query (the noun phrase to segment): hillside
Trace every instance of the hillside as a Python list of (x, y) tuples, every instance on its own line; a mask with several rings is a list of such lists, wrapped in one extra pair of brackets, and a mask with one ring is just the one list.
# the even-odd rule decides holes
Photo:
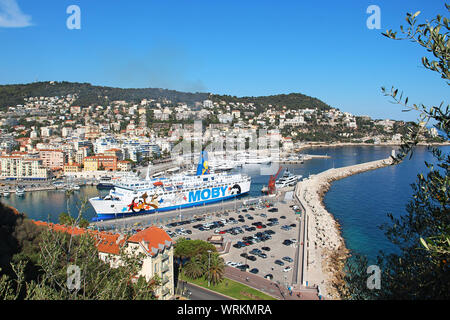
[(79, 99), (74, 102), (74, 105), (79, 105), (83, 106), (93, 104), (105, 105), (108, 101), (121, 100), (138, 102), (144, 98), (157, 100), (162, 99), (168, 99), (175, 103), (180, 102), (185, 102), (190, 104), (207, 99), (210, 94), (204, 93), (189, 93), (163, 89), (154, 88), (132, 89), (126, 89), (100, 86), (96, 86), (86, 83), (56, 82), (52, 83), (48, 82), (35, 82), (37, 83), (10, 85), (0, 85), (0, 108), (3, 109), (6, 107), (24, 103), (23, 98), (27, 97), (46, 96), (64, 96), (68, 94), (77, 94)]
[(138, 102), (144, 98), (159, 100), (166, 99), (171, 100), (173, 103), (184, 102), (192, 106), (195, 102), (200, 102), (209, 98), (214, 101), (238, 102), (255, 104), (256, 109), (262, 109), (270, 105), (279, 107), (284, 106), (288, 108), (318, 108), (324, 110), (331, 108), (319, 99), (311, 97), (298, 93), (285, 94), (255, 97), (237, 97), (225, 95), (217, 95), (206, 93), (191, 93), (165, 89), (153, 88), (126, 89), (100, 86), (95, 86), (88, 83), (56, 82), (35, 82), (37, 83), (6, 85), (0, 85), (0, 110), (4, 110), (6, 107), (24, 103), (24, 98), (28, 97), (53, 96), (65, 96), (68, 94), (77, 94), (78, 98), (73, 104), (82, 106), (98, 104), (99, 105), (105, 105), (114, 100), (123, 100), (131, 102)]

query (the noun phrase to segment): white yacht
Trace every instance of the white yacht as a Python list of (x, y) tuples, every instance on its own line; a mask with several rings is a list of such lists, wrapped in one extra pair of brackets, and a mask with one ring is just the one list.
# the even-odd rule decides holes
[(275, 186), (277, 188), (282, 188), (296, 185), (298, 181), (302, 178), (302, 175), (295, 175), (291, 173), (288, 169), (286, 169), (282, 176), (277, 181), (276, 179)]

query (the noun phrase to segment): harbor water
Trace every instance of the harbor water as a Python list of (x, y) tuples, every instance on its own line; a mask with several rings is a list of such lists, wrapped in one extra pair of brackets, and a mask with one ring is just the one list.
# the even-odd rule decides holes
[[(342, 226), (342, 233), (348, 249), (367, 255), (372, 260), (380, 250), (390, 252), (395, 250), (379, 227), (384, 223), (388, 222), (387, 214), (391, 213), (397, 217), (406, 212), (406, 206), (412, 194), (411, 184), (415, 182), (417, 173), (428, 171), (423, 161), (431, 161), (432, 157), (425, 147), (417, 147), (412, 160), (406, 160), (399, 165), (387, 167), (355, 175), (333, 182), (324, 199), (324, 203), (327, 209)], [(2, 197), (1, 201), (16, 208), (21, 212), (26, 213), (29, 218), (43, 221), (58, 222), (58, 217), (61, 212), (68, 212), (73, 216), (77, 216), (82, 201), (95, 196), (108, 194), (109, 190), (99, 190), (94, 186), (83, 186), (78, 190), (69, 195), (60, 190), (27, 192), (22, 198), (11, 194), (8, 198)], [(299, 165), (282, 165), (280, 176), (287, 167), (293, 174), (299, 174), (304, 177), (321, 172), (334, 167), (342, 167), (387, 158), (391, 153), (393, 147), (381, 146), (347, 146), (343, 147), (332, 147), (312, 148), (302, 151), (308, 154), (327, 155), (331, 158), (310, 159)], [(232, 171), (246, 173), (252, 177), (252, 184), (249, 197), (261, 196), (261, 188), (268, 183), (270, 175), (261, 175), (270, 167), (253, 164), (237, 168)], [(88, 202), (82, 216), (90, 221), (95, 215), (94, 211)], [(444, 147), (447, 153), (449, 147)]]

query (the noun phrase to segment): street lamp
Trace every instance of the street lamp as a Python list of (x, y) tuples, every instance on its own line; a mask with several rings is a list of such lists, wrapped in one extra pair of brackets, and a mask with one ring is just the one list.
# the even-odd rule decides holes
[(211, 277), (210, 266), (210, 253), (213, 251), (209, 250), (207, 251), (208, 253), (208, 288), (210, 285), (210, 277), (211, 279), (210, 275)]

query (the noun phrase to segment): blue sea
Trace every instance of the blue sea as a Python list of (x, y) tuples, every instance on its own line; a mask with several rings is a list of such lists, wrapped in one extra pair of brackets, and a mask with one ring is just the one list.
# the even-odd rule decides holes
[[(427, 173), (424, 161), (432, 161), (432, 157), (425, 147), (417, 147), (412, 160), (405, 159), (401, 164), (363, 173), (333, 182), (329, 190), (324, 197), (324, 203), (327, 209), (341, 225), (341, 231), (347, 247), (351, 250), (365, 255), (371, 260), (375, 258), (379, 250), (390, 252), (395, 251), (395, 247), (387, 240), (379, 226), (388, 221), (387, 214), (391, 213), (397, 217), (406, 212), (405, 208), (412, 194), (411, 184), (415, 182), (419, 172)], [(9, 198), (0, 198), (2, 202), (13, 206), (33, 219), (46, 221), (57, 222), (60, 212), (69, 212), (73, 216), (77, 215), (82, 200), (99, 195), (106, 195), (108, 191), (100, 191), (95, 187), (87, 186), (76, 192), (71, 196), (66, 196), (65, 191), (49, 191), (29, 192), (21, 199), (12, 194)], [(306, 161), (300, 165), (284, 165), (280, 175), (286, 167), (295, 174), (300, 174), (306, 177), (311, 174), (315, 174), (334, 167), (341, 167), (386, 158), (391, 154), (392, 147), (380, 146), (349, 146), (345, 147), (309, 148), (302, 153), (326, 155), (331, 157), (327, 159), (314, 159)], [(252, 184), (250, 196), (260, 196), (261, 188), (268, 183), (270, 175), (261, 175), (261, 167), (257, 165), (248, 165), (236, 171), (247, 173), (252, 177)], [(89, 220), (96, 214), (88, 203), (82, 216)], [(445, 146), (444, 151), (448, 153), (450, 148)]]

